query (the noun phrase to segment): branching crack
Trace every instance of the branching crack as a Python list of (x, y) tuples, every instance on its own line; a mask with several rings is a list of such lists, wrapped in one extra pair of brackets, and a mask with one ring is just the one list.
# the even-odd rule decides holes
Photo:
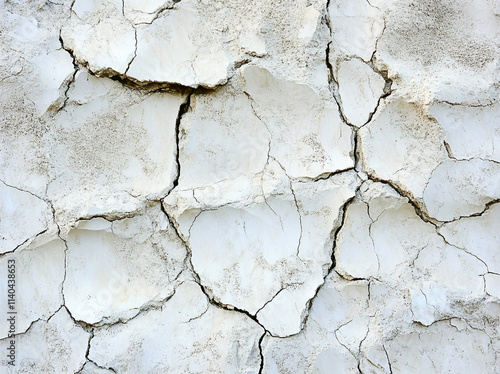
[(59, 31), (59, 41), (63, 50), (64, 50), (69, 54), (72, 59), (72, 62), (74, 69), (71, 79), (68, 80), (66, 88), (64, 92), (64, 100), (61, 106), (57, 109), (57, 113), (63, 110), (66, 106), (69, 99), (69, 98), (68, 94), (71, 87), (75, 82), (76, 76), (79, 69), (79, 66), (72, 50), (65, 46), (64, 41), (62, 37), (62, 27)]
[[(347, 125), (356, 130), (356, 127), (348, 121), (347, 117), (344, 114), (343, 108), (341, 103), (341, 99), (339, 93), (338, 94), (339, 85), (334, 76), (334, 70), (329, 60), (331, 46), (332, 42), (330, 41), (327, 45), (325, 53), (325, 60), (327, 68), (328, 74), (328, 78), (329, 88), (333, 98), (337, 106), (340, 117), (343, 122)], [(326, 24), (329, 24), (328, 20)]]
[(337, 334), (338, 331), (345, 326), (351, 323), (353, 321), (352, 319), (340, 325), (334, 332), (335, 337), (339, 344), (343, 347), (354, 357), (356, 357), (356, 356), (339, 338)]
[(170, 10), (172, 10), (176, 9), (176, 5), (182, 1), (180, 0), (173, 0), (174, 5), (166, 5), (164, 6), (152, 13), (146, 13), (149, 14), (154, 14), (154, 16), (150, 22), (140, 22), (135, 25), (141, 25), (145, 24), (146, 25), (150, 25), (163, 15), (165, 13)]
[(377, 177), (369, 172), (365, 171), (368, 177), (371, 181), (380, 183), (385, 184), (389, 186), (394, 190), (402, 197), (407, 199), (409, 204), (412, 205), (413, 208), (418, 217), (423, 221), (431, 224), (437, 228), (437, 221), (428, 216), (428, 214), (424, 212), (416, 201), (416, 199), (407, 191), (403, 190), (396, 182), (389, 180), (385, 180)]
[(316, 289), (313, 297), (308, 300), (306, 304), (307, 308), (307, 312), (302, 324), (303, 327), (307, 323), (313, 303), (321, 289), (325, 283), (327, 278), (333, 270), (335, 272), (336, 263), (335, 252), (336, 246), (338, 242), (338, 236), (345, 222), (346, 212), (348, 208), (355, 198), (355, 196), (346, 201), (340, 209), (339, 212), (339, 216), (337, 219), (337, 223), (340, 219), (340, 223), (332, 234), (334, 238), (332, 251), (331, 258), (331, 265), (326, 274), (323, 278), (323, 282)]
[(278, 160), (271, 156), (268, 156), (271, 158), (278, 164), (283, 171), (287, 177), (289, 182), (289, 188), (294, 200), (295, 205), (297, 212), (299, 220), (300, 229), (300, 233), (298, 242), (297, 246), (296, 255), (302, 262), (302, 260), (300, 256), (300, 250), (301, 242), (303, 234), (303, 229), (302, 216), (300, 212), (300, 208), (299, 205), (294, 189), (293, 190), (292, 180), (288, 174), (287, 174), (286, 170), (283, 166)]
[[(60, 232), (60, 228), (56, 220), (55, 215), (55, 211), (54, 207), (52, 203), (49, 199), (41, 197), (34, 193), (28, 190), (23, 189), (9, 184), (2, 180), (0, 182), (6, 186), (31, 195), (40, 200), (45, 202), (50, 209), (51, 209), (53, 221), (57, 228), (57, 235), (59, 236)], [(0, 257), (6, 254), (12, 253), (25, 244), (29, 241), (43, 234), (50, 229), (47, 228), (27, 239), (20, 244), (16, 246), (13, 250), (3, 253)]]

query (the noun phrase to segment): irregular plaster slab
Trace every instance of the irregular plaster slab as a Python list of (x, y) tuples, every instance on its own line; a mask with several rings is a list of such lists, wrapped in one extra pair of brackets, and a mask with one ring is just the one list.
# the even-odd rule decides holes
[[(309, 43), (314, 45), (320, 17), (321, 4), (314, 6), (301, 2), (291, 6), (277, 6), (271, 15), (263, 13), (260, 1), (251, 6), (242, 1), (221, 9), (221, 4), (188, 0), (176, 3), (153, 1), (139, 4), (135, 1), (124, 1), (123, 5), (117, 1), (88, 3), (81, 0), (74, 3), (70, 21), (62, 30), (62, 36), (66, 47), (71, 49), (77, 59), (95, 73), (102, 76), (117, 75), (128, 79), (140, 85), (155, 84), (178, 84), (183, 86), (212, 88), (225, 84), (233, 73), (235, 65), (251, 58), (265, 56), (268, 49), (281, 55), (289, 55), (291, 61), (299, 59), (301, 64), (309, 60), (319, 60), (317, 48), (309, 48)], [(283, 27), (285, 19), (290, 21), (290, 42), (283, 51), (283, 33), (276, 29), (277, 24)], [(264, 32), (268, 38), (265, 43), (262, 36)]]
[(500, 236), (498, 226), (500, 219), (500, 204), (495, 204), (479, 217), (465, 218), (443, 225), (439, 230), (449, 243), (457, 247), (462, 248), (482, 260), (487, 266), (490, 272), (500, 274), (500, 254), (498, 250), (500, 247)]
[(384, 3), (386, 26), (377, 46), (376, 59), (378, 66), (387, 68), (391, 79), (395, 79), (397, 89), (406, 93), (415, 100), (426, 104), (434, 98), (455, 103), (486, 104), (496, 101), (498, 94), (495, 87), (500, 77), (498, 69), (499, 53), (499, 34), (500, 20), (495, 14), (495, 3), (487, 0), (474, 0), (463, 4), (450, 0), (399, 0)]
[[(239, 23), (235, 23), (233, 27), (239, 31), (239, 46), (230, 46), (232, 52), (240, 57), (235, 61), (246, 61), (250, 60), (271, 72), (275, 77), (286, 80), (308, 85), (320, 91), (323, 99), (332, 100), (328, 85), (328, 69), (325, 63), (326, 46), (329, 36), (329, 31), (323, 17), (325, 10), (326, 0), (321, 0), (312, 2), (304, 1), (297, 1), (289, 3), (274, 3), (270, 11), (266, 1), (249, 2), (244, 0), (237, 0), (238, 6), (234, 8), (234, 20), (238, 19)], [(264, 58), (258, 59), (252, 57), (265, 54)], [(246, 47), (248, 40), (252, 43)]]
[(161, 309), (148, 311), (125, 324), (119, 324), (97, 330), (90, 344), (89, 358), (100, 366), (112, 368), (117, 372), (170, 372), (175, 373), (194, 372), (236, 372), (257, 373), (260, 365), (260, 357), (258, 345), (259, 339), (264, 332), (261, 327), (243, 314), (216, 308), (210, 304), (198, 285), (186, 282), (178, 287), (173, 297), (165, 303)]
[(354, 59), (341, 62), (337, 74), (337, 79), (339, 87), (339, 93), (342, 103), (343, 113), (350, 124), (360, 127), (364, 125), (369, 119), (371, 114), (375, 111), (380, 98), (384, 94), (385, 80), (368, 65), (357, 59)]
[(460, 249), (448, 245), (444, 246), (427, 247), (422, 250), (414, 263), (413, 275), (415, 282), (420, 284), (420, 290), (411, 292), (412, 304), (412, 310), (415, 320), (425, 325), (429, 325), (436, 321), (448, 316), (466, 316), (467, 314), (460, 305), (454, 305), (457, 299), (466, 308), (470, 306), (474, 307), (476, 300), (484, 296), (484, 289), (485, 283), (482, 276), (487, 272), (487, 268), (482, 261)]
[[(291, 183), (300, 215), (301, 233), (297, 256), (306, 267), (296, 267), (302, 272), (310, 275), (289, 275), (290, 286), (280, 292), (257, 313), (258, 320), (265, 326), (269, 326), (268, 330), (273, 334), (283, 336), (293, 334), (301, 329), (307, 312), (304, 308), (313, 297), (313, 293), (323, 281), (322, 277), (326, 275), (331, 266), (331, 259), (333, 243), (332, 233), (337, 230), (340, 225), (341, 214), (340, 210), (344, 204), (354, 196), (353, 194), (359, 183), (354, 173), (346, 173), (312, 183)], [(281, 316), (280, 320), (275, 317)]]
[[(368, 305), (368, 284), (364, 281), (349, 282), (341, 279), (333, 271), (326, 279), (325, 283), (319, 291), (312, 304), (311, 310), (303, 331), (298, 334), (286, 339), (270, 337), (266, 335), (262, 343), (264, 359), (264, 372), (271, 373), (299, 372), (304, 373), (339, 373), (353, 372), (357, 370), (357, 363), (356, 356), (360, 344), (367, 332), (367, 325), (368, 319), (363, 315)], [(346, 334), (349, 328), (350, 342), (345, 341), (342, 329)], [(350, 347), (357, 347), (351, 352)]]
[(429, 115), (436, 119), (444, 129), (445, 133), (445, 141), (447, 142), (451, 156), (461, 160), (475, 158), (480, 158), (500, 162), (500, 130), (498, 124), (500, 121), (500, 105), (495, 105), (480, 107), (476, 107), (456, 105), (441, 102), (435, 102), (429, 108)]
[(384, 347), (393, 372), (417, 373), (428, 372), (451, 372), (455, 373), (488, 372), (494, 365), (495, 355), (490, 338), (485, 332), (468, 327), (460, 331), (448, 321), (443, 321), (426, 328), (414, 324), (414, 332), (398, 334), (395, 338), (384, 343)]
[(444, 133), (441, 127), (433, 120), (426, 116), (423, 108), (407, 102), (398, 97), (393, 97), (382, 101), (380, 110), (374, 116), (373, 120), (359, 131), (361, 161), (364, 168), (375, 178), (390, 181), (404, 191), (406, 195), (422, 206), (425, 213), (431, 217), (441, 221), (447, 221), (481, 212), (487, 203), (498, 198), (500, 194), (500, 167), (498, 163), (476, 159), (464, 161), (456, 161), (445, 157)]
[(419, 252), (429, 244), (430, 238), (440, 239), (432, 225), (424, 222), (416, 215), (413, 207), (409, 204), (407, 199), (403, 198), (388, 186), (378, 183), (366, 183), (361, 187), (362, 199), (356, 201), (348, 207), (344, 224), (339, 232), (335, 256), (337, 261), (336, 270), (343, 276), (347, 278), (371, 278), (384, 279), (389, 278), (398, 279), (406, 271), (412, 260), (416, 258)]
[(229, 207), (222, 207), (216, 210), (201, 212), (191, 228), (189, 241), (192, 252), (192, 261), (195, 271), (199, 274), (201, 281), (222, 303), (238, 307), (254, 314), (284, 286), (290, 272), (286, 270), (294, 265), (301, 230), (299, 215), (293, 199), (268, 198), (266, 203), (251, 206), (245, 209), (236, 209)]
[(12, 88), (18, 91), (22, 86), (26, 101), (33, 105), (33, 113), (40, 117), (49, 109), (56, 109), (62, 105), (64, 100), (64, 92), (74, 73), (74, 69), (71, 56), (63, 49), (59, 40), (59, 30), (65, 20), (68, 7), (47, 3), (35, 11), (24, 6), (8, 5), (1, 5), (4, 18), (2, 22), (2, 42), (0, 46), (1, 55), (6, 57), (0, 63), (0, 79), (2, 83), (2, 96), (13, 97), (17, 96), (17, 92), (13, 92), (8, 88)]
[[(6, 373), (32, 373), (34, 368), (38, 371), (42, 372), (65, 373), (75, 373), (83, 366), (86, 360), (86, 354), (89, 340), (91, 335), (73, 322), (65, 308), (62, 308), (47, 321), (38, 321), (33, 323), (28, 332), (16, 336), (16, 361), (15, 366), (7, 365), (6, 355), (1, 359), (1, 363)], [(9, 340), (4, 338), (1, 342), (2, 351), (6, 352), (9, 345)]]
[(500, 164), (492, 161), (484, 161), (480, 159), (472, 159), (469, 161), (457, 161), (449, 159), (439, 165), (433, 173), (425, 190), (423, 195), (423, 199), (429, 215), (441, 221), (449, 221), (474, 214), (484, 211), (486, 204), (494, 200), (500, 199)]
[(442, 161), (445, 157), (445, 151), (443, 143), (444, 134), (440, 126), (434, 121), (428, 118), (422, 108), (414, 104), (406, 102), (403, 98), (393, 96), (382, 100), (379, 109), (370, 123), (361, 129), (358, 134), (360, 141), (359, 146), (362, 165), (367, 172), (377, 178), (394, 182), (411, 196), (416, 199), (421, 199), (425, 188), (434, 170)]
[(371, 5), (369, 1), (363, 0), (339, 0), (341, 1), (330, 2), (328, 7), (332, 42), (331, 51), (336, 55), (358, 56), (365, 61), (370, 61), (372, 55), (376, 49), (377, 39), (382, 33), (384, 26), (383, 13), (377, 8)]
[(482, 261), (465, 251), (447, 244), (437, 232), (433, 225), (422, 221), (416, 214), (412, 205), (398, 195), (386, 185), (366, 182), (361, 188), (361, 199), (356, 199), (347, 209), (344, 224), (339, 233), (336, 248), (336, 271), (346, 278), (376, 279), (411, 295), (411, 308), (413, 319), (425, 325), (429, 325), (442, 317), (462, 313), (461, 307), (455, 304), (455, 300), (461, 299), (462, 306), (484, 296), (484, 282), (482, 277), (488, 270)]
[(287, 177), (277, 163), (273, 162), (258, 179), (261, 184), (256, 197), (249, 197), (248, 202), (221, 206), (203, 205), (205, 200), (207, 204), (214, 203), (208, 195), (193, 195), (180, 192), (171, 194), (165, 202), (165, 210), (172, 213), (191, 249), (193, 266), (204, 286), (217, 301), (256, 314), (260, 322), (273, 334), (284, 336), (299, 332), (306, 313), (306, 304), (314, 295), (331, 263), (331, 254), (333, 243), (331, 234), (340, 225), (341, 209), (344, 203), (352, 197), (359, 182), (355, 172), (348, 172), (315, 182), (289, 182)]
[(135, 197), (147, 196), (154, 199), (164, 196), (173, 186), (173, 182), (177, 175), (176, 154), (176, 122), (180, 105), (187, 99), (183, 95), (164, 93), (149, 94), (126, 88), (119, 83), (106, 78), (101, 80), (82, 70), (77, 76), (74, 84), (68, 92), (69, 99), (64, 109), (59, 112), (51, 123), (50, 136), (45, 145), (49, 150), (52, 181), (47, 192), (55, 207), (59, 221), (66, 222), (76, 218), (136, 210), (138, 204)]
[(54, 112), (63, 105), (65, 92), (74, 72), (71, 56), (62, 49), (59, 39), (59, 29), (66, 18), (69, 10), (69, 4), (57, 5), (47, 2), (41, 2), (27, 6), (22, 2), (0, 2), (0, 12), (3, 16), (1, 26), (2, 40), (0, 44), (0, 80), (1, 84), (0, 97), (0, 179), (9, 184), (34, 193), (39, 196), (44, 196), (46, 185), (50, 179), (48, 175), (48, 155), (44, 148), (45, 135), (49, 127), (38, 117)]
[[(211, 193), (212, 198), (236, 201), (245, 198), (236, 196), (237, 189), (242, 195), (249, 187), (249, 183), (241, 182), (246, 178), (251, 178), (262, 173), (271, 156), (284, 167), (290, 177), (314, 177), (354, 166), (350, 155), (352, 130), (340, 120), (337, 109), (324, 102), (310, 87), (276, 79), (267, 70), (254, 66), (245, 68), (243, 74), (236, 74), (229, 84), (213, 93), (194, 95), (190, 103), (190, 109), (182, 118), (180, 125), (179, 160), (182, 170), (179, 180), (179, 190), (195, 189), (197, 196), (211, 189), (225, 190), (222, 186), (230, 186), (232, 197), (227, 197), (228, 191), (219, 195)], [(317, 107), (321, 113), (319, 117), (311, 111), (310, 107)], [(266, 114), (268, 106), (277, 107), (270, 114)], [(312, 128), (312, 133), (303, 126), (307, 122)], [(295, 144), (302, 144), (298, 153)], [(281, 95), (277, 99), (272, 97), (273, 93)], [(260, 117), (259, 110), (264, 114), (265, 118)], [(291, 92), (295, 92), (293, 100), (290, 96)], [(215, 207), (217, 202), (211, 202)]]
[(373, 222), (369, 214), (368, 205), (363, 202), (354, 202), (346, 209), (344, 224), (339, 232), (336, 243), (336, 271), (346, 279), (364, 278), (376, 275), (380, 269), (380, 262), (378, 254), (375, 250), (373, 241), (370, 230)]
[(66, 48), (71, 50), (76, 59), (83, 65), (87, 65), (92, 72), (103, 75), (110, 71), (124, 74), (135, 54), (136, 48), (136, 32), (134, 28), (122, 15), (122, 2), (117, 0), (105, 1), (93, 1), (77, 0), (73, 3), (71, 16), (67, 23), (62, 27), (61, 32), (62, 39)]
[[(411, 307), (409, 296), (408, 284), (400, 278), (397, 283), (384, 280), (371, 279), (369, 283), (369, 307), (366, 313), (371, 317), (369, 327), (369, 331), (364, 340), (360, 349), (360, 363), (363, 367), (363, 356), (371, 356), (376, 353), (378, 357), (380, 352), (372, 352), (373, 346), (375, 346), (386, 337), (394, 336), (399, 331), (404, 331), (414, 323), (414, 316)], [(385, 352), (382, 357), (371, 361), (383, 367), (387, 366)]]
[[(89, 7), (84, 0), (77, 0), (73, 6), (76, 11), (71, 17), (69, 24), (63, 28), (63, 40), (81, 63), (88, 65), (90, 70), (96, 74), (105, 76), (112, 75), (125, 76), (141, 85), (153, 82), (175, 84), (192, 87), (213, 87), (227, 82), (229, 61), (222, 47), (222, 33), (207, 32), (199, 26), (202, 22), (204, 5), (194, 1), (184, 1), (173, 11), (165, 12), (158, 16), (148, 16), (148, 9), (158, 8), (160, 4), (151, 4), (151, 8), (146, 3), (138, 10), (136, 5), (129, 2), (123, 4), (119, 1), (94, 3)], [(136, 26), (124, 17), (131, 17), (133, 21), (141, 21)]]
[[(25, 332), (33, 322), (41, 319), (46, 320), (58, 310), (63, 304), (62, 285), (65, 274), (65, 246), (62, 240), (42, 236), (38, 238), (28, 246), (0, 259), (0, 274), (5, 281), (0, 284), (0, 291), (6, 296), (0, 308), (3, 315), (8, 316), (8, 312), (16, 311), (16, 334)], [(15, 310), (9, 308), (7, 295), (11, 294), (8, 290), (8, 279), (13, 279), (14, 290)], [(5, 338), (10, 327), (6, 317), (0, 321), (1, 334), (0, 339)], [(14, 278), (8, 277), (9, 274), (15, 274)], [(11, 269), (15, 273), (9, 272)]]
[(67, 240), (68, 249), (64, 290), (66, 305), (75, 319), (91, 324), (103, 321), (108, 322), (130, 318), (138, 313), (141, 308), (165, 299), (173, 293), (176, 279), (183, 269), (186, 251), (167, 219), (158, 206), (154, 205), (140, 215), (111, 222), (98, 218), (87, 221), (80, 221), (77, 227), (69, 233)]
[(77, 60), (99, 75), (108, 76), (118, 75), (140, 85), (157, 84), (178, 84), (183, 86), (212, 88), (226, 83), (236, 68), (252, 59), (272, 55), (268, 65), (295, 80), (317, 81), (326, 78), (318, 73), (320, 68), (324, 69), (324, 48), (318, 48), (318, 42), (326, 36), (326, 27), (321, 21), (324, 2), (309, 4), (303, 1), (285, 5), (277, 4), (270, 13), (266, 11), (267, 4), (264, 0), (250, 3), (243, 0), (233, 1), (229, 6), (222, 6), (223, 3), (191, 0), (159, 2), (155, 0), (140, 3), (135, 0), (99, 2), (90, 3), (83, 0), (77, 0), (73, 5), (73, 12), (69, 21), (62, 31), (62, 37), (67, 47), (72, 50)]
[(222, 47), (222, 32), (208, 32), (200, 27), (202, 16), (202, 7), (195, 1), (182, 2), (179, 8), (162, 16), (150, 25), (141, 25), (137, 27), (137, 46), (136, 55), (130, 65), (127, 75), (141, 82), (153, 81), (177, 83), (186, 86), (194, 87), (201, 86), (209, 88), (224, 84), (228, 78), (228, 70), (231, 62)]
[(271, 149), (270, 153), (283, 167), (291, 178), (307, 177), (312, 178), (353, 167), (353, 161), (350, 156), (351, 150), (352, 129), (343, 122), (333, 101), (325, 101), (309, 86), (278, 79), (267, 70), (254, 66), (246, 66), (241, 70), (246, 83), (245, 91), (252, 99), (256, 115), (261, 119), (268, 129), (271, 135)]
[(44, 201), (32, 194), (7, 185), (0, 180), (0, 194), (1, 198), (0, 203), (0, 253), (11, 251), (29, 239), (46, 230), (47, 230), (51, 221), (52, 213), (50, 206)]
[(180, 124), (179, 159), (182, 171), (179, 178), (179, 188), (186, 189), (200, 187), (212, 187), (216, 183), (262, 172), (267, 162), (271, 138), (269, 132), (265, 126), (254, 113), (249, 98), (235, 86), (236, 76), (231, 83), (213, 93), (194, 95), (190, 103), (191, 110), (184, 115)]

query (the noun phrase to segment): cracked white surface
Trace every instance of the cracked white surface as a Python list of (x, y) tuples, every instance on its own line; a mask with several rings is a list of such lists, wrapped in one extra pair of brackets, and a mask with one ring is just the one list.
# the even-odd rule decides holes
[[(2, 197), (0, 208), (0, 228), (1, 236), (0, 253), (12, 251), (26, 241), (47, 230), (50, 223), (51, 210), (48, 204), (36, 196), (30, 193), (5, 184), (0, 181), (0, 193)], [(30, 225), (25, 224), (29, 219)]]
[[(179, 223), (180, 231), (192, 251), (191, 261), (194, 269), (207, 291), (220, 303), (244, 310), (255, 316), (274, 335), (287, 336), (298, 332), (306, 312), (306, 304), (314, 295), (331, 263), (332, 232), (339, 226), (340, 211), (346, 201), (353, 198), (358, 179), (353, 171), (314, 182), (290, 182), (278, 163), (273, 160), (258, 180), (260, 187), (247, 203), (216, 206), (210, 196), (197, 198), (196, 194), (172, 193), (166, 201), (166, 210), (175, 209), (174, 219)], [(254, 284), (262, 284), (259, 288), (255, 289)]]
[(64, 284), (65, 305), (76, 320), (92, 324), (100, 322), (114, 322), (119, 319), (128, 319), (135, 315), (148, 304), (157, 303), (170, 296), (174, 291), (176, 279), (181, 272), (186, 254), (185, 249), (164, 215), (156, 205), (139, 215), (110, 222), (102, 218), (96, 218), (86, 221), (80, 221), (77, 227), (69, 232), (66, 242), (68, 247), (66, 262), (66, 276)]
[[(165, 93), (149, 95), (123, 88), (119, 83), (108, 79), (99, 79), (83, 71), (77, 74), (74, 84), (68, 92), (69, 99), (64, 109), (56, 114), (50, 130), (51, 135), (47, 141), (46, 147), (50, 148), (51, 182), (48, 186), (47, 195), (54, 202), (57, 212), (73, 218), (109, 214), (110, 211), (121, 212), (126, 205), (132, 210), (137, 209), (136, 196), (161, 196), (173, 186), (176, 170), (176, 154), (175, 127), (178, 110), (186, 97)], [(68, 187), (83, 198), (73, 201), (67, 201), (73, 198), (64, 193)]]
[(357, 59), (343, 61), (340, 65), (337, 74), (337, 79), (339, 87), (339, 94), (342, 104), (343, 112), (348, 122), (357, 127), (361, 127), (369, 120), (370, 116), (375, 110), (379, 102), (380, 98), (384, 93), (385, 82), (382, 76), (378, 74), (368, 65)]
[[(391, 371), (396, 372), (419, 373), (423, 371), (436, 372), (461, 372), (465, 373), (470, 371), (487, 372), (491, 369), (494, 358), (494, 353), (488, 335), (482, 331), (475, 330), (468, 326), (462, 329), (455, 327), (452, 321), (442, 321), (424, 330), (417, 325), (414, 332), (398, 336), (384, 346), (391, 363)], [(444, 353), (448, 359), (441, 359)], [(439, 348), (446, 347), (444, 352)]]
[[(0, 257), (0, 322), (1, 372), (42, 373), (339, 373), (500, 372), (500, 221), (499, 3), (493, 0), (474, 0), (466, 3), (449, 0), (299, 0), (295, 2), (179, 0), (13, 0), (0, 2)], [(13, 259), (16, 265), (15, 335), (9, 337), (8, 281)], [(8, 365), (6, 353), (13, 338), (16, 346), (15, 366)]]
[[(447, 160), (438, 166), (433, 173), (425, 190), (423, 196), (423, 200), (426, 206), (430, 216), (442, 221), (449, 221), (474, 214), (480, 213), (485, 210), (487, 204), (497, 199), (500, 195), (500, 163), (478, 159), (473, 159), (469, 161), (461, 161)], [(443, 193), (443, 185), (447, 186), (447, 192)]]
[(500, 204), (493, 204), (490, 208), (485, 211), (481, 216), (469, 218), (464, 218), (444, 225), (438, 230), (446, 239), (450, 244), (463, 249), (479, 258), (485, 263), (488, 268), (489, 272), (500, 274), (500, 254), (497, 250), (500, 245), (500, 235), (498, 231), (498, 225), (500, 217)]
[(19, 353), (19, 363), (17, 367), (8, 366), (5, 358), (2, 358), (2, 365), (6, 373), (32, 373), (35, 371), (69, 373), (77, 372), (85, 363), (87, 345), (91, 335), (83, 330), (81, 326), (75, 324), (65, 309), (61, 308), (58, 312), (53, 315), (48, 321), (42, 320), (33, 323), (27, 332), (17, 336), (17, 344), (24, 347)]
[[(175, 293), (163, 309), (149, 311), (124, 324), (119, 324), (102, 329), (94, 335), (90, 347), (89, 358), (100, 366), (110, 367), (120, 372), (172, 372), (176, 373), (209, 371), (214, 372), (244, 372), (253, 373), (258, 372), (260, 358), (258, 347), (259, 338), (263, 331), (261, 327), (243, 315), (220, 309), (210, 304), (198, 285), (189, 281), (179, 286)], [(183, 337), (181, 342), (177, 337)]]
[[(16, 261), (18, 281), (16, 287), (18, 293), (25, 295), (17, 301), (18, 309), (16, 316), (17, 321), (16, 328), (16, 333), (24, 333), (33, 322), (42, 319), (46, 320), (51, 316), (63, 305), (62, 286), (65, 274), (65, 249), (64, 242), (58, 239), (52, 240), (46, 237), (40, 236), (28, 246), (16, 252)], [(1, 338), (6, 338), (9, 330), (9, 322), (5, 319), (0, 322)], [(8, 279), (7, 257), (3, 257), (0, 261), (0, 268), (4, 279)], [(7, 282), (3, 282), (0, 289), (4, 294), (8, 293)], [(9, 310), (7, 303), (3, 303), (1, 310), (6, 316)]]
[(500, 162), (500, 148), (498, 147), (500, 135), (498, 124), (500, 120), (500, 105), (495, 105), (484, 107), (478, 107), (451, 105), (447, 103), (442, 103), (436, 102), (431, 105), (429, 109), (429, 115), (435, 118), (441, 125), (445, 132), (445, 140), (448, 144), (451, 157), (461, 160), (466, 160), (474, 158), (480, 158), (493, 161)]
[(384, 26), (383, 14), (373, 1), (361, 0), (340, 0), (330, 2), (329, 11), (330, 26), (332, 33), (332, 46), (335, 54), (343, 54), (348, 56), (357, 55), (365, 61), (369, 61), (376, 48), (377, 40), (382, 33)]
[(455, 103), (480, 104), (490, 104), (495, 98), (495, 85), (499, 78), (498, 63), (499, 19), (495, 14), (496, 2), (487, 0), (476, 0), (463, 4), (448, 0), (403, 0), (386, 2), (380, 5), (386, 9), (386, 28), (377, 45), (376, 59), (378, 63), (388, 68), (390, 78), (394, 77), (397, 88), (415, 100), (427, 103), (434, 98)]
[(264, 367), (264, 372), (281, 373), (303, 372), (338, 373), (352, 372), (357, 366), (357, 348), (367, 332), (367, 318), (362, 315), (367, 306), (368, 298), (368, 285), (366, 281), (349, 282), (340, 278), (334, 271), (328, 277), (313, 302), (305, 328), (298, 334), (286, 339), (276, 338), (266, 335), (263, 341)]
[(445, 157), (445, 149), (443, 143), (443, 131), (439, 124), (429, 119), (417, 105), (409, 103), (402, 98), (395, 96), (382, 101), (381, 106), (370, 123), (359, 130), (361, 160), (365, 169), (379, 179), (391, 181), (410, 193), (416, 199), (421, 199), (425, 188), (434, 170), (442, 161)]
[(242, 69), (242, 73), (246, 82), (245, 91), (253, 101), (256, 115), (267, 127), (272, 139), (270, 154), (277, 159), (291, 178), (307, 177), (315, 178), (323, 174), (347, 169), (353, 166), (353, 161), (350, 157), (352, 130), (341, 121), (338, 111), (332, 100), (324, 102), (310, 87), (276, 79), (267, 71), (254, 66), (249, 66)]

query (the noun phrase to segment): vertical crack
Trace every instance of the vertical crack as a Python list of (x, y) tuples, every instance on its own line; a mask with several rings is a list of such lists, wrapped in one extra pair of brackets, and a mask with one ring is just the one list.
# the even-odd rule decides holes
[(75, 57), (72, 50), (65, 46), (64, 41), (62, 37), (62, 27), (59, 31), (59, 41), (62, 49), (66, 51), (70, 56), (72, 58), (72, 62), (74, 69), (73, 73), (71, 77), (72, 78), (67, 81), (67, 85), (64, 92), (64, 100), (61, 106), (57, 109), (56, 113), (60, 112), (62, 110), (66, 107), (69, 98), (68, 94), (71, 87), (75, 82), (76, 76), (79, 69), (79, 67)]
[(329, 60), (331, 46), (332, 42), (331, 41), (327, 43), (325, 60), (328, 72), (328, 78), (329, 88), (333, 98), (337, 106), (339, 115), (340, 115), (342, 121), (347, 125), (356, 130), (355, 126), (350, 123), (344, 114), (343, 109), (341, 102), (341, 99), (338, 92), (339, 86), (338, 82), (336, 80), (333, 72), (334, 70)]
[(338, 241), (338, 236), (345, 223), (346, 212), (349, 206), (354, 202), (355, 196), (346, 201), (339, 210), (339, 216), (336, 221), (340, 220), (340, 223), (333, 233), (333, 244), (331, 258), (331, 264), (326, 274), (323, 278), (323, 283), (318, 286), (313, 296), (307, 301), (306, 306), (307, 312), (303, 322), (301, 326), (305, 326), (308, 320), (313, 303), (321, 289), (325, 283), (328, 276), (335, 270), (336, 264), (336, 259), (335, 254), (336, 248)]
[(259, 340), (258, 345), (260, 357), (260, 367), (258, 373), (258, 374), (262, 374), (263, 373), (264, 365), (264, 356), (263, 352), (262, 345), (263, 340), (267, 333), (266, 331), (265, 331)]
[(382, 346), (386, 356), (387, 361), (389, 368), (389, 373), (391, 374), (393, 373), (392, 368), (391, 362), (387, 351), (385, 347), (385, 345)]
[(191, 103), (191, 98), (194, 92), (193, 88), (189, 93), (184, 103), (180, 105), (177, 117), (175, 126), (176, 146), (176, 161), (177, 173), (176, 177), (173, 182), (173, 187), (171, 191), (166, 195), (168, 196), (173, 189), (178, 186), (179, 179), (181, 174), (180, 151), (180, 131), (181, 121), (185, 114), (189, 111)]
[(342, 207), (341, 208), (339, 213), (340, 215), (339, 219), (341, 221), (338, 227), (333, 234), (334, 237), (332, 253), (331, 258), (332, 263), (328, 271), (328, 275), (332, 270), (334, 270), (336, 266), (336, 256), (335, 258), (338, 240), (338, 237), (340, 234), (341, 229), (344, 227), (345, 223), (346, 215), (348, 207), (352, 204), (355, 199), (355, 195), (353, 197), (346, 201)]
[(300, 234), (297, 246), (297, 250), (296, 254), (298, 258), (302, 260), (300, 256), (300, 250), (303, 233), (303, 227), (302, 218), (297, 198), (295, 193), (293, 189), (291, 180), (289, 178), (290, 190), (293, 196), (296, 208), (298, 214), (300, 229)]
[(133, 62), (137, 56), (138, 40), (137, 34), (137, 30), (134, 26), (135, 44), (135, 46), (134, 55), (128, 64), (126, 69), (125, 70), (124, 75), (128, 75), (127, 74)]

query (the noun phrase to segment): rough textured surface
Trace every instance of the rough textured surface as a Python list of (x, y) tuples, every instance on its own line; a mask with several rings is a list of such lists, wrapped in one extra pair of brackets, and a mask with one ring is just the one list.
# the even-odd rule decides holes
[(184, 0), (5, 0), (0, 2), (0, 269), (0, 321), (1, 373), (110, 373), (500, 373), (500, 67), (500, 4), (493, 0), (454, 1), (450, 0), (298, 0), (293, 2)]

